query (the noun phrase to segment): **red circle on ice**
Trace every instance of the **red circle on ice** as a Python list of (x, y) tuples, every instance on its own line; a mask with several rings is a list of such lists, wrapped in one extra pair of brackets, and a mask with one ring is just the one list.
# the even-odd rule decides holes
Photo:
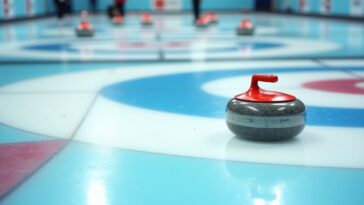
[(364, 79), (334, 79), (332, 80), (323, 80), (304, 83), (302, 86), (306, 88), (324, 91), (331, 92), (341, 93), (350, 94), (364, 94), (364, 89), (359, 86), (360, 83), (364, 83)]
[(191, 44), (186, 42), (161, 42), (163, 43), (158, 42), (154, 43), (155, 42), (150, 43), (146, 42), (120, 42), (122, 43), (118, 43), (118, 47), (121, 48), (148, 48), (157, 49), (164, 48), (168, 49), (179, 48), (190, 48), (191, 46)]

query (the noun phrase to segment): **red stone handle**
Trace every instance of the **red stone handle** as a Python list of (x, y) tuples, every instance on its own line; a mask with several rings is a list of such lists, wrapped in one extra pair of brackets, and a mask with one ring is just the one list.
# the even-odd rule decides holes
[(260, 88), (258, 84), (259, 81), (265, 82), (269, 82), (273, 83), (278, 81), (278, 77), (275, 75), (256, 74), (252, 76), (250, 89), (244, 93), (239, 94), (235, 96), (235, 99), (243, 101), (258, 102), (285, 102), (292, 101), (296, 99), (297, 98), (291, 95), (279, 92), (266, 90)]
[(259, 81), (266, 82), (271, 82), (273, 83), (278, 81), (278, 77), (275, 75), (270, 75), (258, 74), (254, 74), (252, 77), (251, 81), (251, 85), (250, 90), (254, 92), (259, 92), (260, 90), (260, 88), (258, 84)]

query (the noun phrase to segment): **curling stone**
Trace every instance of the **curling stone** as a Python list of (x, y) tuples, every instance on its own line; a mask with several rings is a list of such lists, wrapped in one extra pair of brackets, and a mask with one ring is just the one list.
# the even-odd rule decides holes
[(274, 75), (253, 75), (251, 82), (251, 87), (244, 93), (236, 95), (235, 97), (228, 102), (226, 110), (226, 122), (228, 127), (233, 133), (239, 137), (251, 140), (272, 141), (287, 140), (296, 136), (305, 128), (305, 118), (306, 112), (305, 105), (298, 99), (294, 96), (276, 91), (269, 91), (262, 89), (258, 86), (258, 81), (269, 82), (278, 82), (278, 77)]
[(208, 27), (210, 20), (210, 18), (205, 16), (201, 16), (203, 17), (198, 18), (195, 23), (195, 25), (199, 28), (204, 28)]
[(92, 27), (88, 21), (81, 21), (81, 23), (79, 25), (76, 29), (76, 33), (78, 37), (90, 37), (94, 35), (94, 31)]
[(236, 31), (238, 35), (253, 35), (255, 31), (255, 28), (252, 23), (249, 19), (246, 19), (242, 21), (238, 28), (236, 28)]
[(142, 25), (147, 26), (149, 26), (153, 24), (153, 20), (151, 15), (148, 13), (142, 13), (141, 18)]
[(216, 13), (212, 12), (211, 11), (208, 15), (210, 16), (210, 23), (214, 24), (218, 23), (218, 17)]
[(124, 22), (124, 20), (122, 16), (120, 15), (115, 15), (112, 19), (112, 23), (115, 25), (122, 25)]

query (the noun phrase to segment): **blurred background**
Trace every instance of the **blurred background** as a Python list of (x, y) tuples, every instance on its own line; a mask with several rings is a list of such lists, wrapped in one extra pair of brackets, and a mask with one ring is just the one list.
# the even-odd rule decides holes
[[(243, 205), (364, 205), (364, 0), (0, 0), (0, 205), (106, 205), (117, 204), (138, 205), (142, 204), (169, 205), (174, 204)], [(279, 83), (262, 83), (262, 88), (292, 94), (304, 102), (307, 108), (305, 130), (292, 140), (275, 142), (252, 141), (239, 138), (226, 127), (226, 106), (231, 97), (248, 89), (252, 74), (279, 74)]]
[[(202, 0), (202, 9), (206, 10), (225, 11), (237, 10), (252, 11), (254, 10), (261, 11), (286, 12), (298, 14), (325, 15), (347, 17), (362, 17), (364, 12), (364, 4), (362, 0)], [(0, 0), (0, 16), (1, 20), (10, 19), (32, 17), (39, 16), (52, 15), (56, 13), (55, 0)], [(126, 11), (149, 11), (182, 12), (190, 11), (192, 8), (191, 0), (128, 0), (126, 3)], [(93, 4), (96, 12), (106, 12), (108, 7), (113, 4), (113, 0), (66, 0), (70, 13), (79, 12), (82, 10), (93, 10)]]

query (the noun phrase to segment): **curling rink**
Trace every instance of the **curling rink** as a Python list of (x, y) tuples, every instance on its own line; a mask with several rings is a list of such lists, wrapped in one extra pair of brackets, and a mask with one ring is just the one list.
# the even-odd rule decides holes
[[(364, 205), (364, 23), (356, 22), (267, 14), (237, 14), (219, 14), (219, 22), (206, 28), (194, 28), (191, 15), (154, 15), (154, 26), (143, 27), (137, 14), (127, 15), (124, 25), (115, 26), (103, 15), (92, 16), (90, 20), (96, 31), (93, 38), (77, 38), (74, 30), (79, 22), (79, 17), (68, 17), (62, 24), (52, 18), (0, 25), (0, 205), (46, 204), (93, 205), (123, 204), (136, 205), (141, 204), (280, 205), (288, 204), (301, 205), (313, 204), (330, 205), (348, 204), (353, 205)], [(240, 139), (230, 132), (225, 123), (225, 107), (230, 98), (249, 89), (251, 75), (258, 73), (278, 75), (279, 81), (275, 83), (259, 83), (262, 88), (293, 94), (305, 103), (307, 110), (306, 128), (293, 140), (278, 142), (259, 142)], [(250, 18), (256, 26), (255, 36), (237, 36), (234, 30), (244, 16)]]

